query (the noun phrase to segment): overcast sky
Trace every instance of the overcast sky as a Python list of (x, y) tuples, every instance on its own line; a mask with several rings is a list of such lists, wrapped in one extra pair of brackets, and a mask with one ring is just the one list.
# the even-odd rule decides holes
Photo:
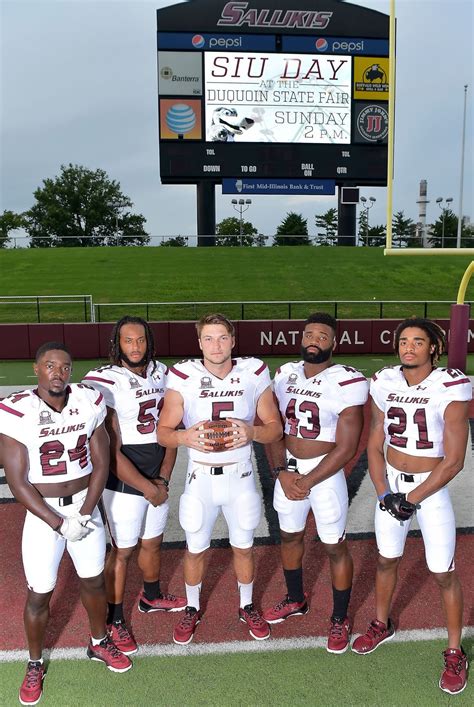
[[(134, 209), (145, 216), (150, 234), (196, 234), (196, 202), (194, 186), (162, 186), (159, 178), (157, 120), (156, 31), (155, 9), (174, 3), (151, 0), (1, 0), (1, 210), (26, 211), (33, 203), (33, 192), (45, 178), (57, 176), (61, 164), (76, 163), (92, 169), (103, 168), (134, 202)], [(435, 200), (437, 196), (454, 197), (453, 210), (459, 212), (461, 145), (464, 84), (468, 84), (464, 211), (474, 220), (472, 168), (473, 83), (473, 0), (396, 0), (396, 11), (398, 24), (394, 207), (418, 221), (417, 199), (420, 179), (428, 179), (428, 222), (436, 220), (440, 212)], [(296, 211), (308, 219), (309, 234), (315, 234), (314, 215), (337, 205), (335, 197), (277, 196), (255, 196), (246, 217), (264, 234), (272, 235), (288, 211)], [(371, 225), (385, 221), (385, 189), (371, 188), (361, 192), (378, 200), (370, 215)], [(234, 216), (229, 195), (222, 195), (220, 185), (216, 189), (216, 220)], [(390, 0), (363, 0), (357, 4), (388, 13)], [(313, 7), (313, 1), (303, 0), (301, 6)]]

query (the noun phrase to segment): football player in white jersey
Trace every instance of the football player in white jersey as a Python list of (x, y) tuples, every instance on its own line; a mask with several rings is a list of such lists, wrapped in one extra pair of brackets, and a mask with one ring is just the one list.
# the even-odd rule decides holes
[(125, 316), (116, 323), (111, 338), (110, 365), (91, 371), (83, 379), (103, 394), (107, 407), (106, 425), (111, 439), (111, 468), (103, 495), (103, 501), (113, 545), (107, 558), (105, 571), (108, 602), (107, 623), (111, 636), (122, 652), (128, 655), (137, 652), (137, 643), (124, 618), (123, 605), (128, 564), (135, 548), (139, 544), (137, 561), (143, 575), (143, 588), (138, 603), (138, 610), (143, 613), (184, 610), (186, 598), (162, 593), (160, 585), (161, 546), (168, 515), (168, 486), (176, 458), (176, 449), (163, 449), (156, 440), (156, 426), (166, 387), (167, 367), (153, 358), (154, 348), (153, 333), (148, 323), (139, 317)]
[(14, 496), (27, 510), (22, 539), (22, 557), (28, 587), (24, 620), (29, 649), (29, 660), (25, 678), (20, 688), (19, 699), (23, 705), (35, 705), (41, 698), (45, 669), (42, 654), (49, 613), (49, 607), (63, 553), (67, 549), (79, 577), (82, 602), (89, 616), (91, 637), (87, 652), (89, 658), (104, 662), (111, 671), (124, 672), (133, 665), (128, 657), (119, 652), (107, 633), (105, 622), (106, 600), (104, 583), (105, 531), (97, 505), (107, 478), (109, 452), (108, 437), (104, 426), (105, 406), (101, 395), (88, 386), (69, 384), (72, 370), (71, 354), (62, 343), (50, 342), (38, 348), (34, 370), (38, 380), (38, 388), (13, 394), (0, 401), (0, 436), (2, 440), (6, 478)]
[(262, 614), (269, 623), (280, 623), (289, 617), (306, 614), (309, 609), (303, 586), (304, 533), (308, 514), (312, 508), (321, 542), (330, 562), (333, 598), (333, 607), (326, 650), (333, 653), (344, 653), (349, 645), (351, 624), (347, 615), (352, 585), (353, 563), (345, 538), (345, 531), (348, 507), (348, 490), (343, 467), (356, 453), (363, 425), (363, 408), (368, 396), (368, 382), (363, 374), (351, 367), (333, 363), (331, 357), (336, 344), (336, 319), (325, 313), (313, 313), (305, 322), (301, 345), (302, 361), (284, 364), (277, 372), (274, 381), (274, 391), (284, 423), (284, 439), (270, 446), (267, 450), (275, 482), (274, 508), (278, 512), (281, 538), (281, 555), (287, 590), (287, 596)]
[[(370, 653), (395, 633), (389, 614), (400, 563), (412, 516), (415, 512), (423, 537), (427, 564), (439, 587), (447, 623), (448, 647), (444, 652), (444, 668), (438, 686), (452, 695), (463, 691), (467, 680), (467, 660), (461, 645), (463, 603), (462, 590), (454, 566), (456, 526), (447, 483), (463, 469), (468, 435), (468, 413), (472, 392), (470, 380), (459, 370), (435, 367), (445, 348), (445, 334), (435, 322), (421, 318), (403, 320), (395, 332), (395, 349), (402, 365), (382, 369), (373, 376), (370, 391), (372, 399), (372, 421), (368, 447), (369, 470), (378, 498), (375, 515), (375, 531), (379, 551), (376, 578), (376, 617), (369, 625), (367, 632), (355, 640), (351, 650), (360, 654)], [(403, 520), (386, 511), (399, 499), (408, 509), (408, 519)]]
[[(158, 438), (163, 446), (175, 448), (183, 444), (190, 450), (185, 490), (180, 500), (179, 519), (186, 534), (187, 548), (184, 562), (187, 602), (185, 615), (175, 628), (172, 640), (179, 644), (189, 643), (201, 618), (200, 595), (206, 550), (210, 547), (212, 528), (221, 509), (226, 519), (240, 597), (239, 619), (247, 624), (251, 636), (257, 640), (269, 638), (270, 629), (252, 603), (254, 574), (253, 537), (261, 515), (261, 499), (256, 490), (251, 458), (252, 441), (268, 443), (278, 439), (282, 432), (278, 411), (273, 399), (268, 368), (261, 360), (253, 358), (231, 358), (236, 336), (232, 323), (221, 314), (211, 314), (201, 318), (196, 327), (203, 359), (180, 362), (170, 369), (165, 400), (158, 426)], [(226, 419), (232, 423), (230, 436), (224, 451), (213, 451), (212, 430), (203, 430), (204, 421)], [(183, 422), (185, 429), (176, 429)]]

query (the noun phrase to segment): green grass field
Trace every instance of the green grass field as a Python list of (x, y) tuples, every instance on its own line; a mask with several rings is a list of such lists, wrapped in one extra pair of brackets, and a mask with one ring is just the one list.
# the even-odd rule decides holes
[[(80, 293), (91, 294), (95, 302), (198, 301), (307, 300), (314, 302), (345, 300), (444, 300), (455, 301), (461, 278), (470, 261), (470, 257), (404, 258), (384, 257), (381, 249), (319, 248), (289, 247), (261, 249), (219, 248), (207, 249), (137, 248), (29, 250), (0, 251), (1, 295), (24, 295)], [(421, 641), (402, 644), (388, 644), (370, 656), (331, 655), (322, 649), (168, 657), (136, 657), (133, 670), (125, 675), (114, 675), (98, 664), (85, 660), (51, 661), (41, 704), (47, 707), (146, 707), (150, 706), (275, 707), (319, 706), (324, 707), (396, 707), (407, 704), (419, 707), (472, 705), (472, 687), (453, 699), (437, 688), (445, 641)], [(25, 662), (0, 662), (0, 705), (17, 705), (17, 693), (24, 674)], [(0, 385), (33, 384), (31, 362), (0, 362)], [(149, 319), (196, 318), (210, 307), (191, 306), (185, 313), (173, 305), (148, 310)], [(361, 369), (368, 376), (395, 358), (383, 356), (343, 356), (343, 362)], [(82, 321), (83, 306), (43, 308), (44, 321)], [(36, 307), (15, 308), (0, 304), (0, 321), (36, 321)], [(379, 318), (379, 305), (340, 307), (338, 317)], [(246, 318), (288, 318), (288, 308), (271, 305), (246, 310)], [(420, 305), (402, 304), (388, 307), (384, 316), (402, 317), (425, 312)], [(118, 307), (100, 318), (111, 321), (125, 313), (147, 315), (143, 307)], [(77, 361), (72, 380), (77, 381), (98, 361)], [(310, 304), (293, 308), (292, 317), (303, 318), (316, 307)], [(449, 306), (428, 309), (429, 317), (448, 317)], [(240, 307), (218, 307), (232, 318), (240, 318)], [(463, 644), (472, 662), (473, 641), (469, 638)], [(474, 376), (474, 355), (468, 356), (468, 373)], [(267, 359), (272, 371), (285, 359)], [(322, 310), (333, 311), (329, 305), (319, 305)]]
[[(134, 668), (124, 675), (111, 674), (101, 665), (84, 660), (65, 661), (57, 660), (51, 662), (45, 682), (44, 697), (40, 703), (46, 707), (139, 707), (152, 706), (287, 707), (308, 706), (335, 707), (368, 706), (381, 707), (454, 705), (458, 707), (472, 705), (472, 689), (468, 687), (461, 695), (451, 697), (440, 691), (437, 684), (442, 665), (441, 656), (444, 644), (441, 640), (416, 643), (388, 644), (369, 656), (357, 656), (350, 652), (340, 656), (328, 654), (323, 648), (242, 654), (182, 657), (134, 658)], [(23, 677), (24, 663), (1, 664), (3, 690), (2, 705), (15, 705), (17, 690)], [(464, 643), (468, 654), (472, 651), (472, 640)]]
[[(150, 307), (148, 314), (150, 320), (196, 319), (210, 307), (193, 304), (198, 302), (249, 301), (303, 301), (318, 302), (344, 300), (361, 300), (374, 302), (368, 305), (341, 305), (338, 309), (338, 318), (379, 318), (378, 300), (415, 301), (444, 300), (455, 302), (461, 277), (472, 259), (468, 256), (424, 257), (385, 257), (381, 248), (324, 248), (302, 247), (252, 248), (112, 248), (0, 250), (1, 296), (79, 294), (91, 294), (95, 303), (126, 302), (190, 302), (190, 306), (183, 309), (175, 306)], [(42, 305), (41, 321), (81, 321), (84, 317), (84, 304), (71, 305)], [(32, 305), (0, 305), (0, 322), (36, 321), (36, 307)], [(247, 305), (244, 318), (288, 319), (287, 305)], [(402, 317), (413, 314), (424, 315), (424, 306), (412, 304), (386, 305), (383, 317)], [(146, 316), (145, 306), (105, 309), (100, 312), (101, 321), (112, 321), (126, 313)], [(449, 317), (449, 305), (431, 305), (428, 310), (428, 317)], [(292, 318), (303, 318), (314, 307), (310, 304), (292, 307)], [(219, 306), (230, 318), (241, 319), (241, 306)], [(331, 305), (320, 305), (332, 312)]]
[[(11, 385), (33, 385), (37, 379), (33, 376), (32, 363), (28, 361), (0, 361), (0, 386)], [(397, 362), (394, 356), (359, 355), (355, 356), (346, 355), (339, 357), (334, 355), (334, 361), (355, 367), (360, 370), (368, 377), (385, 365), (392, 365)], [(86, 373), (104, 363), (104, 361), (94, 360), (76, 360), (74, 364), (72, 382), (79, 382)], [(278, 366), (288, 361), (288, 357), (268, 357), (264, 359), (268, 363), (272, 376)], [(474, 354), (468, 356), (466, 372), (470, 375), (474, 375)], [(161, 360), (167, 365), (172, 365), (177, 359), (164, 358)], [(441, 363), (445, 362), (444, 358)]]

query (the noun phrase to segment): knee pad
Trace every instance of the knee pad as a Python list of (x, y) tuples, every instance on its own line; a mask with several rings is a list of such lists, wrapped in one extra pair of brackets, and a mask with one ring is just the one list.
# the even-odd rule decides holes
[(325, 525), (335, 523), (342, 517), (342, 508), (338, 497), (335, 491), (331, 488), (322, 490), (320, 493), (316, 493), (312, 504), (316, 519), (315, 521)]
[(260, 521), (261, 515), (261, 497), (255, 492), (247, 492), (238, 497), (235, 502), (235, 507), (238, 520), (240, 527), (244, 530), (255, 530)]
[(203, 525), (204, 509), (203, 505), (200, 499), (189, 494), (186, 493), (181, 496), (179, 504), (179, 521), (182, 527), (186, 532), (195, 533), (199, 531)]

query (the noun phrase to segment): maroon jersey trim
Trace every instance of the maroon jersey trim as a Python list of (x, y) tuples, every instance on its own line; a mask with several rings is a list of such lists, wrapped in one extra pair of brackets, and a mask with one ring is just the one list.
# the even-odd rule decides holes
[(95, 402), (95, 405), (99, 405), (102, 402), (103, 398), (103, 394), (101, 393), (100, 392), (99, 396)]
[(350, 380), (344, 381), (339, 383), (340, 386), (344, 386), (359, 382), (366, 381), (366, 378), (364, 377), (358, 377), (360, 378), (355, 378)]
[(263, 363), (261, 367), (260, 367), (255, 371), (255, 375), (259, 375), (267, 368), (267, 364)]
[(183, 373), (177, 369), (173, 366), (171, 366), (170, 369), (171, 373), (172, 372), (179, 377), (185, 380), (188, 379), (189, 376)]
[(450, 387), (456, 385), (468, 383), (470, 383), (470, 379), (466, 377), (461, 379), (453, 381), (442, 383), (446, 387)]
[(0, 409), (19, 417), (23, 417), (25, 415), (24, 414), (20, 412), (9, 407), (3, 403), (0, 403)]
[(106, 383), (108, 384), (115, 385), (115, 382), (112, 380), (106, 379), (96, 376), (87, 376), (82, 380), (89, 380)]

